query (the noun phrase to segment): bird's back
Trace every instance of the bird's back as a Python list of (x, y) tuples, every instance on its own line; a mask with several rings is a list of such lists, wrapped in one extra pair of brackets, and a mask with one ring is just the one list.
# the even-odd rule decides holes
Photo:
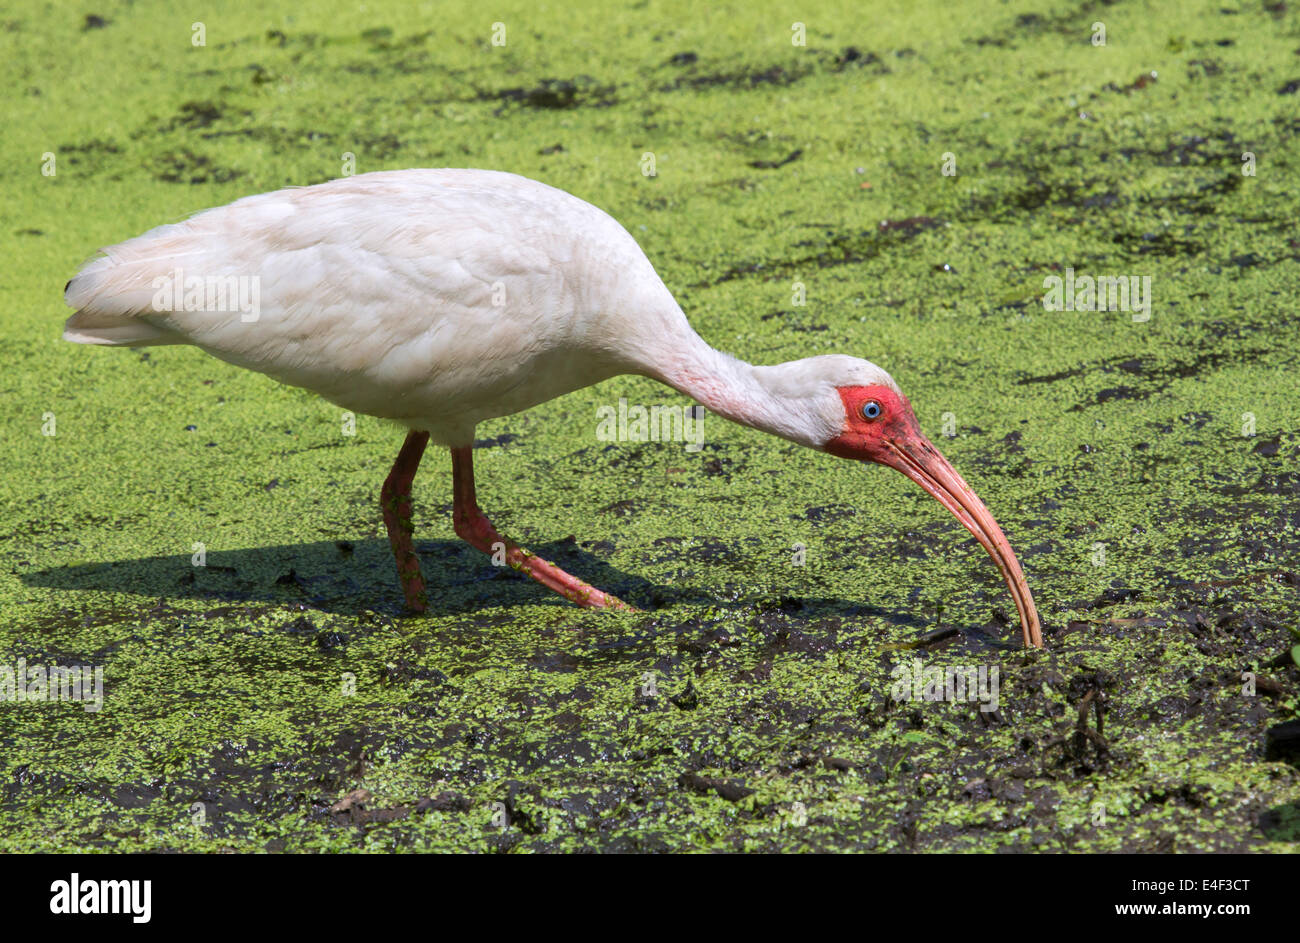
[(427, 428), (441, 441), (463, 440), (477, 421), (513, 412), (621, 372), (640, 372), (646, 345), (690, 327), (633, 238), (605, 212), (565, 192), (513, 174), (472, 170), (411, 170), (368, 174), (248, 197), (109, 247), (68, 282), (64, 299), (78, 311), (67, 322), (64, 337), (73, 342), (122, 346), (191, 343), (229, 361), (319, 393), (345, 407)]

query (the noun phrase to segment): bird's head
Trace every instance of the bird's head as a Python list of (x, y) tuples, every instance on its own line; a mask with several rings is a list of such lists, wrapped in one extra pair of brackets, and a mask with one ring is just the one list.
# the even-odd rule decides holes
[(1002, 530), (979, 498), (921, 431), (909, 401), (889, 374), (869, 361), (842, 355), (823, 355), (767, 366), (753, 366), (710, 350), (707, 366), (658, 375), (662, 379), (728, 419), (837, 456), (886, 465), (906, 475), (942, 504), (965, 526), (996, 562), (1016, 603), (1026, 646), (1042, 647), (1039, 619), (1022, 570)]
[(966, 527), (997, 564), (1017, 605), (1025, 646), (1042, 647), (1040, 620), (1020, 566), (1003, 532), (987, 508), (947, 460), (922, 433), (910, 403), (887, 373), (869, 362), (844, 358), (834, 373), (839, 374), (839, 384), (833, 381), (834, 403), (827, 390), (823, 395), (823, 415), (838, 419), (838, 427), (821, 445), (822, 450), (835, 456), (883, 464), (904, 474), (937, 500)]

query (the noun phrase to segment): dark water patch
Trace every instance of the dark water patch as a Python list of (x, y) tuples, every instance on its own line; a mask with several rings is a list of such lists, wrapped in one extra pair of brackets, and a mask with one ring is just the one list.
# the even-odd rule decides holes
[[(1142, 205), (1197, 216), (1207, 216), (1217, 211), (1217, 200), (1242, 186), (1242, 175), (1234, 169), (1239, 165), (1242, 146), (1230, 130), (1216, 130), (1205, 134), (1179, 135), (1160, 148), (1129, 146), (1101, 149), (1093, 156), (1102, 164), (1118, 159), (1126, 163), (1160, 166), (1199, 166), (1223, 171), (1208, 182), (1191, 181), (1186, 192), (1162, 195), (1141, 194), (1134, 198)], [(1094, 213), (1125, 206), (1131, 200), (1115, 190), (1112, 182), (1105, 179), (1061, 180), (1057, 163), (1026, 164), (1019, 162), (1020, 180), (1000, 192), (981, 195), (970, 199), (965, 217), (975, 221), (990, 219), (1008, 221), (1014, 219), (1017, 211), (1031, 214), (1049, 206), (1067, 206)], [(1077, 133), (1064, 142), (1047, 148), (1049, 154), (1058, 157), (1062, 165), (1073, 159), (1069, 156), (1084, 144)], [(995, 159), (986, 165), (989, 170), (1005, 166), (1007, 162)]]
[[(1258, 826), (1264, 836), (1272, 841), (1300, 842), (1300, 803), (1292, 803), (1268, 809), (1259, 815)], [(1290, 760), (1295, 765), (1300, 765), (1294, 757)]]
[(800, 333), (821, 333), (830, 330), (830, 325), (822, 323), (810, 323), (804, 320), (798, 319), (796, 315), (789, 312), (779, 311), (762, 317), (762, 320), (769, 320), (779, 317), (783, 319), (789, 318), (794, 320), (782, 320), (782, 326), (789, 331)]
[(245, 175), (243, 171), (216, 165), (208, 156), (194, 153), (188, 147), (165, 151), (148, 161), (148, 167), (154, 179), (170, 183), (195, 184), (222, 183), (230, 182)]
[(1107, 83), (1101, 87), (1103, 91), (1130, 95), (1134, 92), (1155, 84), (1158, 80), (1158, 74), (1154, 69), (1140, 74), (1133, 82), (1122, 86), (1112, 82)]
[(211, 101), (192, 101), (182, 103), (176, 116), (165, 126), (164, 130), (173, 130), (177, 128), (183, 128), (187, 130), (195, 130), (210, 127), (224, 116), (224, 111), (221, 105)]
[(564, 110), (582, 107), (609, 107), (617, 102), (614, 86), (602, 83), (588, 75), (581, 75), (571, 79), (544, 78), (532, 87), (514, 87), (479, 94), (480, 99), (500, 101), (507, 105), (544, 110)]
[(1199, 58), (1188, 61), (1186, 72), (1188, 79), (1194, 81), (1201, 79), (1214, 78), (1223, 73), (1223, 64), (1221, 60), (1210, 58)]
[(1090, 371), (1084, 367), (1079, 367), (1056, 372), (1049, 374), (1034, 376), (1026, 376), (1019, 378), (1015, 381), (1017, 385), (1027, 385), (1039, 383), (1049, 383), (1085, 375)]
[(1287, 762), (1300, 769), (1300, 720), (1292, 720), (1272, 726), (1265, 732), (1264, 745), (1266, 759)]
[(798, 258), (751, 262), (730, 267), (710, 279), (694, 284), (694, 288), (708, 287), (751, 275), (760, 275), (769, 280), (812, 267), (826, 269), (866, 262), (909, 242), (924, 232), (947, 224), (946, 220), (924, 214), (895, 220), (882, 220), (875, 229), (851, 232), (828, 232), (823, 240), (800, 240), (793, 247), (814, 250)]
[(1246, 149), (1231, 131), (1219, 130), (1200, 134), (1184, 134), (1168, 142), (1163, 149), (1144, 152), (1158, 165), (1183, 167), (1190, 166), (1233, 166), (1240, 164), (1242, 151)]
[(1107, 21), (1106, 12), (1119, 0), (1086, 0), (1067, 12), (1063, 11), (1053, 14), (1030, 12), (1017, 14), (1014, 19), (1002, 21), (992, 33), (963, 41), (977, 47), (1013, 48), (1023, 43), (1049, 34), (1066, 37), (1082, 44), (1092, 43), (1093, 32), (1089, 24), (1099, 21)]
[[(1068, 411), (1076, 412), (1114, 400), (1145, 400), (1166, 390), (1179, 380), (1209, 376), (1216, 370), (1227, 365), (1257, 363), (1258, 359), (1275, 353), (1271, 348), (1245, 348), (1230, 350), (1216, 349), (1202, 350), (1189, 359), (1153, 360), (1149, 358), (1119, 357), (1103, 362), (1095, 367), (1090, 366), (1039, 377), (1024, 377), (1017, 380), (1018, 384), (1046, 382), (1082, 375), (1099, 370), (1106, 374), (1117, 370), (1150, 382), (1140, 387), (1125, 385), (1107, 387), (1093, 394), (1089, 401), (1071, 406)], [(1202, 429), (1211, 417), (1205, 416), (1192, 420), (1192, 429)]]
[(1113, 400), (1129, 400), (1142, 398), (1138, 391), (1131, 387), (1125, 386), (1119, 386), (1100, 390), (1095, 395), (1094, 399), (1097, 404), (1101, 404)]
[(744, 786), (742, 781), (725, 779), (714, 777), (704, 776), (694, 772), (685, 772), (678, 779), (678, 785), (697, 794), (706, 794), (713, 793), (728, 801), (735, 802), (753, 794), (754, 790)]
[(403, 143), (395, 134), (359, 134), (354, 136), (357, 148), (359, 152), (378, 161), (386, 161), (398, 155), (403, 149)]
[(1162, 211), (1193, 217), (1212, 217), (1222, 212), (1221, 198), (1238, 190), (1245, 178), (1238, 172), (1229, 171), (1212, 180), (1197, 184), (1192, 190), (1171, 194), (1144, 194), (1137, 198), (1139, 205), (1149, 212), (1158, 213)]
[(66, 144), (60, 145), (57, 153), (65, 162), (73, 166), (92, 165), (102, 163), (113, 156), (121, 153), (121, 148), (115, 141), (93, 138), (82, 143)]
[(1079, 187), (1063, 185), (1048, 180), (1031, 176), (1026, 182), (1014, 190), (972, 197), (967, 203), (964, 217), (975, 221), (988, 220), (1001, 222), (1014, 219), (1017, 213), (1032, 214), (1055, 202), (1074, 203)]
[(831, 64), (832, 71), (841, 72), (852, 70), (863, 70), (875, 75), (883, 75), (888, 74), (892, 71), (879, 55), (870, 51), (863, 51), (854, 46), (848, 46), (835, 56)]
[(598, 513), (605, 514), (610, 514), (620, 517), (628, 517), (635, 516), (645, 503), (630, 499), (626, 499), (617, 501), (598, 509)]
[(858, 516), (859, 512), (855, 506), (844, 504), (806, 507), (803, 516), (808, 520), (820, 523), (834, 522)]
[(796, 149), (783, 158), (776, 160), (755, 160), (749, 162), (749, 166), (759, 169), (776, 169), (798, 160), (802, 155), (802, 149)]
[[(696, 74), (692, 68), (698, 64), (698, 57), (693, 53), (678, 54), (669, 60), (669, 65), (690, 70), (686, 74), (674, 76), (671, 81), (659, 86), (658, 90), (664, 92), (725, 88), (740, 91), (793, 85), (820, 70), (839, 75), (867, 74), (877, 76), (890, 74), (891, 70), (880, 55), (850, 45), (837, 53), (820, 50), (805, 50), (796, 61), (771, 65), (765, 67), (715, 71)], [(896, 54), (900, 59), (915, 53), (909, 49)]]
[(1124, 254), (1131, 256), (1152, 256), (1160, 258), (1174, 258), (1195, 257), (1204, 253), (1206, 246), (1190, 239), (1180, 238), (1167, 229), (1156, 232), (1117, 232), (1111, 238), (1112, 243), (1119, 247)]
[(910, 217), (894, 220), (882, 220), (878, 225), (879, 231), (883, 233), (900, 233), (909, 239), (926, 230), (945, 225), (945, 221), (939, 218), (923, 215), (917, 215)]
[(1274, 437), (1270, 439), (1263, 439), (1252, 448), (1252, 453), (1271, 458), (1277, 456), (1280, 448), (1280, 437)]
[(1251, 484), (1243, 485), (1231, 485), (1213, 488), (1214, 492), (1231, 497), (1238, 497), (1250, 495), (1273, 494), (1300, 497), (1300, 473), (1281, 472), (1273, 474), (1263, 474)]
[(475, 440), (474, 445), (475, 448), (486, 448), (501, 447), (522, 441), (522, 437), (516, 434), (506, 432), (490, 438)]
[(772, 86), (778, 87), (791, 85), (810, 75), (814, 70), (811, 64), (775, 65), (756, 70), (744, 70), (675, 77), (672, 81), (659, 87), (660, 92), (673, 92), (681, 90), (697, 90), (723, 87), (741, 90), (748, 90)]

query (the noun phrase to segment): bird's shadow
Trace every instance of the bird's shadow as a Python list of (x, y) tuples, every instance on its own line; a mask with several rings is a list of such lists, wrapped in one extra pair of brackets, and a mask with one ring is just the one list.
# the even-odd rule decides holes
[[(395, 617), (406, 614), (389, 543), (382, 539), (370, 538), (351, 541), (322, 541), (231, 550), (207, 549), (202, 556), (179, 554), (95, 563), (79, 563), (20, 574), (23, 584), (64, 591), (86, 590), (134, 594), (163, 600), (190, 599), (225, 605), (233, 603), (301, 603), (326, 612), (355, 615), (369, 610)], [(459, 541), (416, 541), (430, 602), (428, 615), (460, 614), (537, 603), (566, 607), (573, 604), (508, 568), (491, 565), (489, 558)], [(753, 597), (723, 600), (706, 587), (658, 584), (617, 569), (568, 538), (529, 548), (572, 574), (647, 611), (694, 605), (733, 609), (753, 609), (774, 601)], [(799, 595), (798, 610), (801, 618), (847, 614), (881, 618), (914, 629), (924, 627), (923, 619), (862, 603)]]

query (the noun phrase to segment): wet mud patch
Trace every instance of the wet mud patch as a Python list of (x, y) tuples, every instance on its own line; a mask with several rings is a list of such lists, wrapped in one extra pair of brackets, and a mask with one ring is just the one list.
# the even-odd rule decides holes
[(707, 280), (691, 286), (697, 288), (716, 286), (735, 279), (755, 275), (765, 280), (786, 277), (795, 272), (862, 264), (909, 242), (925, 231), (946, 225), (944, 220), (923, 215), (881, 220), (875, 229), (852, 232), (826, 232), (821, 239), (800, 240), (791, 246), (792, 258), (744, 263), (732, 266)]
[[(745, 91), (794, 85), (821, 71), (833, 75), (854, 74), (876, 76), (888, 75), (892, 71), (882, 56), (855, 46), (847, 46), (837, 52), (818, 49), (808, 51), (793, 61), (760, 67), (707, 71), (707, 67), (698, 68), (699, 56), (693, 52), (679, 53), (670, 58), (668, 64), (680, 72), (668, 82), (659, 86), (658, 91), (668, 93), (714, 89)], [(900, 59), (916, 54), (911, 50), (898, 50), (893, 54)]]
[(571, 79), (544, 78), (532, 87), (512, 87), (493, 92), (480, 93), (480, 97), (526, 108), (548, 110), (562, 110), (583, 107), (607, 108), (617, 103), (614, 86), (602, 83), (590, 76), (582, 75)]
[(196, 153), (188, 148), (183, 147), (159, 154), (150, 161), (150, 170), (156, 180), (171, 183), (192, 184), (227, 183), (235, 180), (244, 175), (243, 171), (218, 165), (207, 155)]

